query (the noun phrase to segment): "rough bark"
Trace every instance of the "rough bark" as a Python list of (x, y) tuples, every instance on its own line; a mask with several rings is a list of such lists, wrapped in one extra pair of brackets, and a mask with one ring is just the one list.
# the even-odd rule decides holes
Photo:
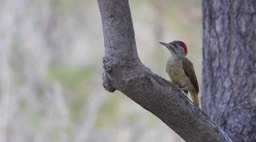
[(214, 0), (203, 0), (203, 79), (202, 107), (205, 112), (230, 136), (233, 141), (238, 142), (251, 142), (256, 141), (256, 71), (255, 73), (256, 65), (256, 0), (226, 0), (222, 1)]
[(103, 85), (105, 89), (111, 92), (118, 90), (120, 91), (147, 110), (151, 112), (159, 118), (182, 137), (186, 142), (198, 142), (202, 141), (207, 142), (219, 142), (230, 141), (226, 134), (201, 111), (190, 102), (175, 85), (158, 76), (153, 73), (141, 63), (137, 53), (133, 26), (129, 7), (128, 0), (98, 0), (99, 7), (101, 14), (103, 28), (105, 48), (105, 56), (103, 59), (103, 67), (105, 71), (103, 75)]

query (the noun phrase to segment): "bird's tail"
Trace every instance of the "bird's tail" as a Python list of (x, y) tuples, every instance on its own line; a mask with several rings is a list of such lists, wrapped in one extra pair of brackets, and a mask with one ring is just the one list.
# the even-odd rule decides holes
[(199, 108), (199, 101), (198, 94), (194, 92), (191, 92), (191, 97), (195, 105)]

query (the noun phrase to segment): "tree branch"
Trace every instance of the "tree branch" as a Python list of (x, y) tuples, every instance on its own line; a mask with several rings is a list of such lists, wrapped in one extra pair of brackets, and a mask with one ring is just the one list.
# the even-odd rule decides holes
[(103, 85), (105, 89), (111, 92), (118, 90), (123, 93), (144, 108), (152, 113), (159, 118), (183, 138), (186, 142), (197, 142), (201, 141), (208, 142), (229, 142), (231, 141), (227, 135), (207, 116), (199, 109), (193, 105), (193, 103), (185, 96), (182, 93), (175, 85), (153, 73), (146, 67), (142, 64), (138, 56), (136, 48), (135, 38), (128, 0), (98, 0), (99, 7), (101, 14), (103, 28), (105, 48), (105, 56), (103, 59), (103, 67), (105, 70), (103, 77)]

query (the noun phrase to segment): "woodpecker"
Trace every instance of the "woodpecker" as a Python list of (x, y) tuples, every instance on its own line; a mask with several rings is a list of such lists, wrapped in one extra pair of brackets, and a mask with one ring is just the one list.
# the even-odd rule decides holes
[(199, 88), (197, 78), (194, 70), (193, 63), (188, 59), (186, 57), (188, 50), (186, 45), (184, 42), (175, 40), (169, 43), (160, 42), (160, 44), (164, 45), (170, 51), (171, 55), (168, 60), (166, 66), (166, 71), (169, 76), (170, 80), (180, 88), (185, 91), (189, 91), (193, 101), (196, 106), (199, 107), (199, 100), (198, 96)]

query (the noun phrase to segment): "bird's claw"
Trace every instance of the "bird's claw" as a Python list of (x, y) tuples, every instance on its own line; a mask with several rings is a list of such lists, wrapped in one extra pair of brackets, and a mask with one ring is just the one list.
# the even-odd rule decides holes
[(184, 88), (180, 88), (180, 89), (185, 96), (187, 97), (188, 93), (188, 89), (186, 87)]

